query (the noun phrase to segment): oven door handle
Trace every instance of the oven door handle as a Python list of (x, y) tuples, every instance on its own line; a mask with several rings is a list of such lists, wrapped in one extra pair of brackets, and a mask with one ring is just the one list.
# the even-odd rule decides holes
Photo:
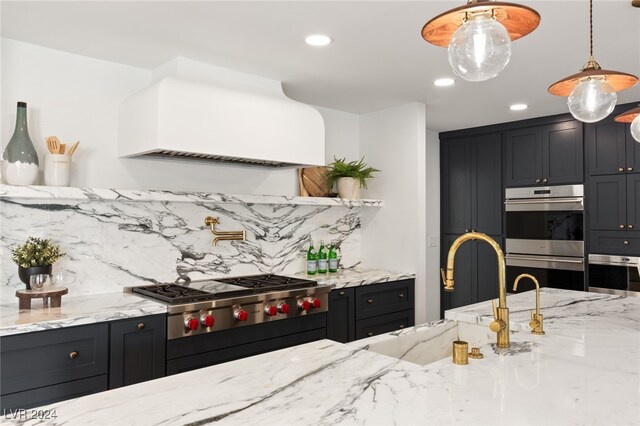
[(574, 203), (583, 204), (583, 197), (576, 197), (574, 198), (560, 198), (538, 199), (516, 199), (506, 200), (505, 203), (506, 205), (511, 204), (539, 204), (562, 203)]
[(531, 261), (546, 262), (572, 263), (570, 264), (584, 264), (584, 260), (575, 260), (558, 258), (540, 257), (534, 257), (515, 255), (506, 255), (506, 259)]

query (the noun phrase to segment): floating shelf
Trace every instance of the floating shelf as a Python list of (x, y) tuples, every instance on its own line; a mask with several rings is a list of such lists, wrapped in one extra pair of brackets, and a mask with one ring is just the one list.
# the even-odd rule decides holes
[(204, 192), (171, 191), (157, 190), (129, 190), (73, 187), (24, 186), (0, 185), (0, 199), (46, 199), (77, 200), (139, 202), (210, 203), (282, 205), (364, 207), (383, 207), (383, 200), (361, 199), (356, 200), (337, 198), (241, 194), (228, 194)]

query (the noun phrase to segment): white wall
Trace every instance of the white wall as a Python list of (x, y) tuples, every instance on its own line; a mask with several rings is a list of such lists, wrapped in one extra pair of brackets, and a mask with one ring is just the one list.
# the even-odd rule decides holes
[(438, 199), (426, 198), (426, 172), (425, 165), (426, 151), (425, 104), (413, 103), (362, 115), (360, 122), (360, 154), (365, 156), (367, 163), (382, 170), (376, 178), (370, 181), (369, 189), (363, 192), (366, 198), (383, 198), (386, 204), (380, 209), (364, 209), (362, 221), (362, 252), (363, 266), (416, 272), (416, 324), (439, 315), (438, 309), (434, 308), (436, 301), (429, 299), (426, 285), (427, 253), (427, 205), (430, 211), (439, 204)]
[[(117, 159), (117, 124), (118, 108), (123, 99), (146, 86), (151, 78), (151, 71), (59, 51), (8, 39), (2, 39), (2, 85), (0, 144), (3, 150), (14, 130), (17, 101), (27, 101), (30, 136), (38, 151), (42, 166), (45, 151), (44, 140), (46, 136), (57, 135), (64, 143), (81, 142), (72, 167), (72, 186), (103, 187), (130, 189), (155, 189), (233, 193), (255, 193), (281, 195), (298, 195), (298, 183), (296, 171), (292, 169), (281, 170), (172, 160)], [(325, 120), (327, 160), (331, 160), (335, 155), (358, 156), (358, 115), (324, 108), (318, 108)]]
[(440, 276), (440, 171), (439, 135), (436, 131), (427, 130), (426, 134), (425, 195), (427, 201), (426, 216), (426, 232), (427, 236), (426, 259), (426, 276), (425, 280), (426, 288), (426, 321), (439, 320), (441, 287)]

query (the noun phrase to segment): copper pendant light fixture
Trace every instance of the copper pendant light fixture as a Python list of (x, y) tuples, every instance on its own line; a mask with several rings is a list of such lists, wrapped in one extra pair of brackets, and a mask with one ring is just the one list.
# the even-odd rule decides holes
[(517, 4), (490, 0), (469, 0), (467, 4), (450, 10), (437, 16), (426, 23), (423, 27), (421, 33), (425, 41), (440, 47), (447, 47), (450, 65), (456, 74), (469, 81), (482, 81), (495, 77), (508, 63), (511, 53), (511, 42), (525, 36), (535, 30), (540, 22), (540, 16), (534, 9)]
[(589, 0), (590, 36), (590, 58), (579, 73), (567, 77), (551, 85), (548, 90), (552, 95), (569, 97), (568, 104), (570, 111), (574, 117), (580, 121), (589, 123), (599, 121), (609, 115), (615, 106), (617, 99), (616, 92), (632, 87), (639, 81), (637, 76), (622, 72), (602, 69), (600, 65), (595, 61), (593, 54), (593, 0)]
[(632, 137), (638, 142), (640, 142), (640, 105), (619, 115), (614, 118), (615, 121), (621, 123), (631, 123), (631, 129), (630, 129)]

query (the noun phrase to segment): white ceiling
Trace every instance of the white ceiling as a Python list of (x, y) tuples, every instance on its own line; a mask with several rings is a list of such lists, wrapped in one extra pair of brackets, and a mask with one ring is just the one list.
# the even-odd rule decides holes
[[(433, 130), (443, 131), (566, 112), (565, 98), (552, 97), (546, 90), (551, 83), (578, 71), (588, 58), (588, 1), (520, 1), (540, 12), (542, 18), (540, 27), (529, 36), (514, 42), (511, 62), (503, 73), (489, 82), (472, 83), (459, 80), (452, 88), (435, 88), (432, 83), (435, 78), (452, 75), (447, 62), (446, 49), (432, 46), (421, 39), (420, 30), (428, 19), (450, 8), (462, 5), (465, 1), (292, 1), (288, 2), (146, 1), (133, 2), (9, 1), (3, 0), (1, 6), (1, 36), (70, 52), (151, 69), (176, 56), (181, 56), (282, 81), (288, 96), (304, 102), (356, 113), (364, 113), (415, 101), (427, 104), (427, 126)], [(630, 0), (595, 0), (594, 5), (595, 57), (603, 67), (640, 75), (640, 8), (632, 8)], [(305, 46), (302, 38), (311, 33), (326, 33), (334, 39), (333, 44), (322, 49)], [(619, 94), (619, 103), (640, 101), (640, 84)], [(531, 107), (523, 112), (510, 112), (507, 106), (516, 102), (525, 102)]]

